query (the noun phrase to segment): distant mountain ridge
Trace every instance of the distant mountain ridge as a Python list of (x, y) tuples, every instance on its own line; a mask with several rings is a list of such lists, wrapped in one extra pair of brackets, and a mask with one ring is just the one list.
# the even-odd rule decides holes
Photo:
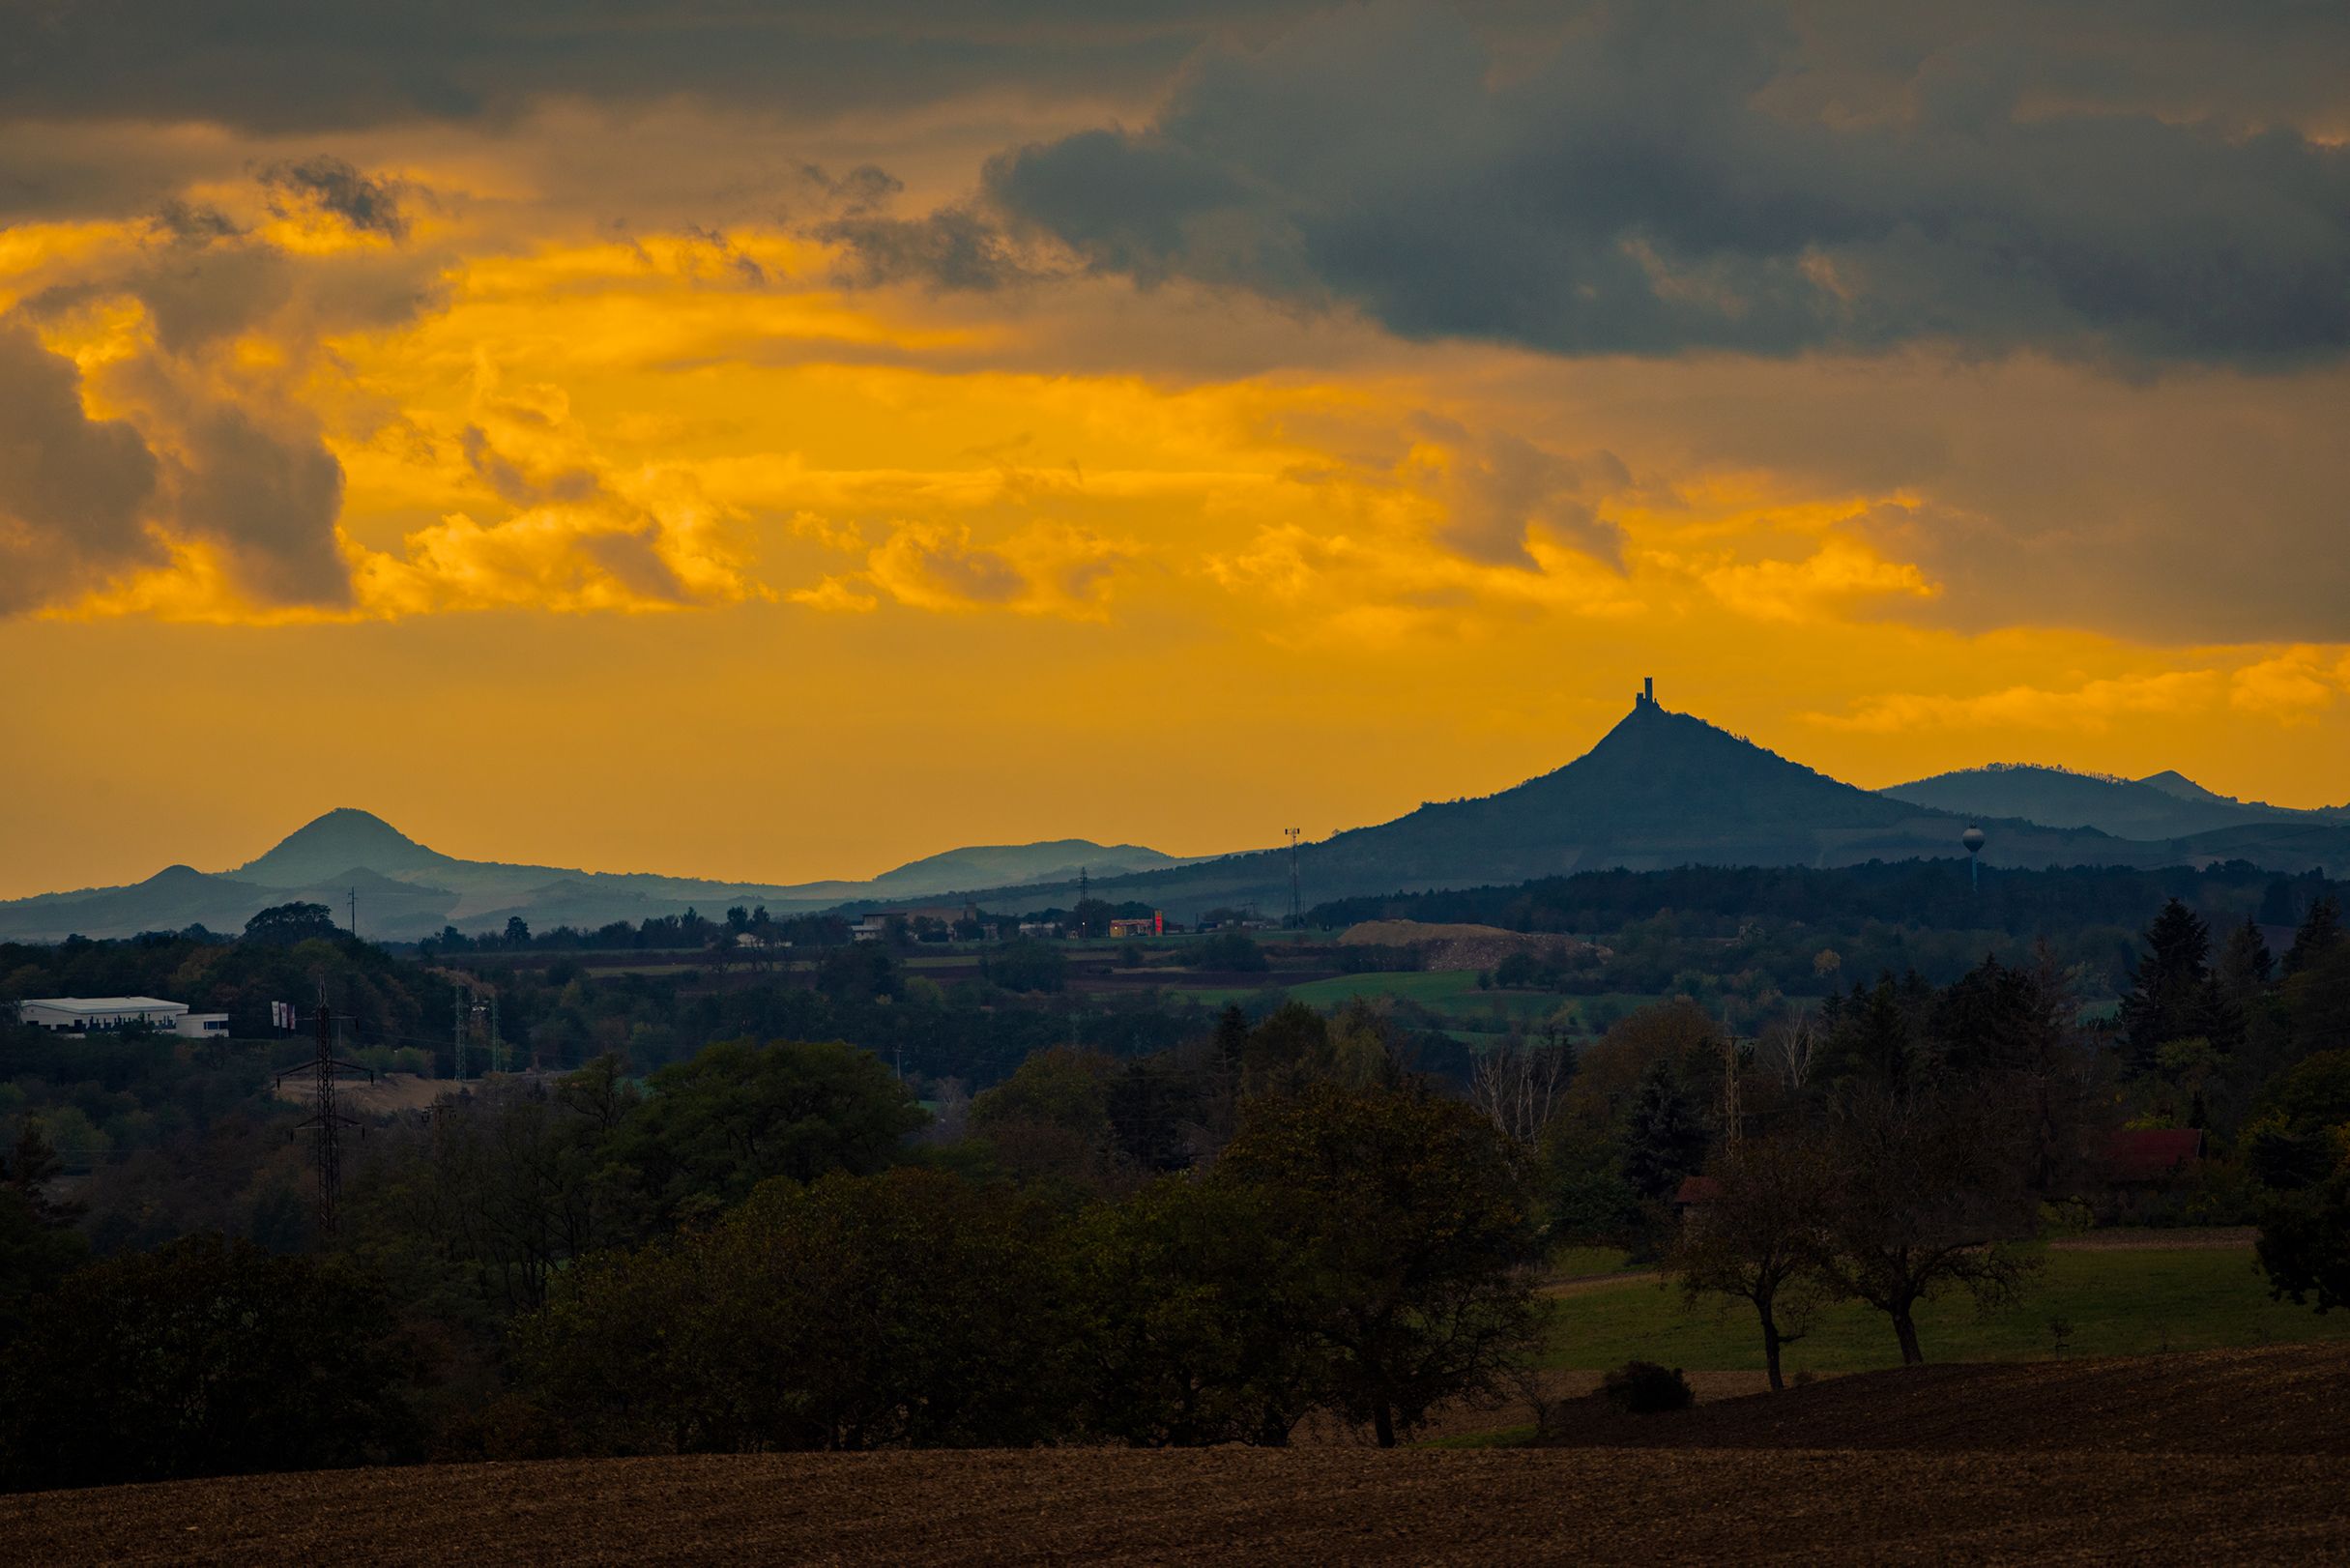
[(2001, 764), (1949, 772), (1886, 788), (1878, 793), (1905, 801), (1958, 813), (2019, 819), (2053, 828), (2092, 828), (2119, 838), (2168, 839), (2256, 824), (2342, 824), (2350, 817), (2336, 807), (2306, 811), (2240, 800), (2212, 792), (2172, 769), (2136, 780), (2041, 765)]
[[(1644, 696), (1591, 750), (1564, 767), (1492, 796), (1428, 804), (1388, 823), (1344, 831), (1297, 852), (1304, 901), (1523, 881), (1594, 868), (1655, 869), (1685, 864), (1837, 864), (1957, 854), (1964, 821), (1836, 780), (1688, 714), (1670, 711)], [(1101, 897), (1159, 901), (1183, 914), (1219, 903), (1255, 904), (1270, 914), (1286, 911), (1291, 885), (1288, 852), (1272, 851), (1095, 885)], [(2017, 823), (2000, 834), (2002, 854), (2016, 863), (2096, 861), (2122, 849), (2100, 833), (2054, 831)], [(1065, 896), (1069, 888), (1031, 889)]]
[(771, 885), (459, 859), (423, 846), (370, 812), (342, 806), (312, 820), (259, 857), (226, 873), (205, 873), (178, 864), (139, 884), (0, 902), (0, 940), (52, 941), (75, 933), (96, 938), (193, 925), (233, 933), (263, 907), (297, 899), (327, 904), (343, 920), (355, 905), (360, 932), (383, 940), (415, 940), (454, 924), (467, 931), (500, 927), (516, 915), (539, 929), (567, 924), (586, 928), (680, 913), (691, 907), (712, 915), (731, 904), (766, 904), (775, 915), (811, 913), (858, 899), (939, 900), (976, 886), (1004, 886), (1086, 875), (1111, 878), (1190, 863), (1150, 848), (1063, 838), (1036, 844), (965, 847), (918, 859), (867, 880)]
[[(1583, 756), (1556, 770), (1485, 798), (1428, 804), (1387, 823), (1345, 831), (1298, 850), (1295, 864), (1304, 903), (1452, 886), (1498, 886), (1593, 868), (1660, 869), (1688, 864), (1828, 866), (1918, 858), (1965, 858), (1958, 837), (1972, 822), (1987, 828), (1986, 863), (2020, 866), (2211, 864), (2240, 857), (2283, 872), (2350, 864), (2350, 825), (2317, 812), (2277, 820), (2239, 818), (2196, 832), (2132, 840), (2080, 825), (2045, 825), (2010, 812), (1951, 808), (1848, 785), (1690, 715), (1669, 711), (1646, 696)], [(1291, 863), (1286, 851), (1230, 857), (1204, 864), (1092, 885), (1098, 897), (1148, 902), (1182, 915), (1223, 903), (1279, 915), (1289, 906)], [(1023, 891), (1066, 900), (1072, 888), (1038, 886)]]
[(1350, 829), (1297, 849), (1182, 860), (1146, 848), (1072, 839), (949, 850), (870, 879), (778, 886), (458, 859), (426, 847), (363, 810), (332, 810), (235, 871), (211, 875), (177, 865), (137, 886), (0, 902), (0, 939), (119, 935), (197, 923), (231, 932), (260, 907), (297, 897), (327, 903), (341, 915), (356, 886), (361, 933), (398, 941), (436, 933), (447, 923), (477, 932), (518, 915), (538, 930), (761, 903), (779, 914), (969, 899), (1002, 912), (1075, 903), (1080, 871), (1099, 897), (1144, 902), (1186, 920), (1221, 904), (1286, 913), (1294, 870), (1305, 902), (1440, 888), (1504, 885), (1595, 868), (1657, 869), (1695, 864), (1826, 866), (1963, 856), (1958, 836), (1971, 822), (1987, 829), (1986, 863), (2017, 866), (2212, 864), (2238, 858), (2283, 873), (2350, 866), (2350, 811), (2289, 811), (2219, 797), (2172, 772), (2135, 781), (2026, 766), (1973, 769), (1873, 792), (1846, 784), (1645, 696), (1586, 753), (1561, 768), (1490, 796), (1427, 804), (1386, 823)]
[(295, 831), (263, 855), (227, 874), (243, 880), (273, 887), (302, 886), (332, 879), (352, 868), (364, 868), (387, 877), (432, 871), (462, 864), (413, 840), (371, 812), (342, 806), (330, 811)]

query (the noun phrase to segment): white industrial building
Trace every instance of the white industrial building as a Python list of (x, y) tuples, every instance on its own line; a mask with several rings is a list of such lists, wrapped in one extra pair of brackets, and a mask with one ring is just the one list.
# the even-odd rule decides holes
[(61, 998), (28, 1000), (17, 1003), (20, 1023), (75, 1037), (94, 1033), (113, 1031), (143, 1024), (158, 1032), (197, 1039), (228, 1037), (229, 1028), (227, 1013), (193, 1013), (187, 1003), (144, 997)]

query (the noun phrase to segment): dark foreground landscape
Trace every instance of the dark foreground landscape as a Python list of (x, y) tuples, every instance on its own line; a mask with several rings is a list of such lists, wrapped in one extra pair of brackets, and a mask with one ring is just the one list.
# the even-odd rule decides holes
[(1149, 1561), (1712, 1560), (1900, 1561), (2318, 1560), (2350, 1553), (2349, 1438), (2337, 1414), (2350, 1383), (2350, 1349), (2295, 1347), (2031, 1366), (1943, 1368), (1858, 1376), (1664, 1417), (1569, 1420), (1570, 1428), (1615, 1446), (1381, 1451), (1348, 1446), (1187, 1451), (1108, 1449), (718, 1456), (427, 1466), (212, 1480), (29, 1495), (0, 1500), (0, 1559), (20, 1562), (628, 1562), (748, 1561), (1037, 1562), (1101, 1557)]

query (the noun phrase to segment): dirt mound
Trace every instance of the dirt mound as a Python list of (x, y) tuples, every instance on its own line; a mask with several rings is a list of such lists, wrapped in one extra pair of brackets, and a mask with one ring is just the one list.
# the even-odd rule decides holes
[[(403, 1111), (428, 1109), (439, 1097), (459, 1091), (462, 1086), (450, 1080), (424, 1078), (414, 1074), (393, 1072), (381, 1075), (374, 1080), (348, 1079), (337, 1081), (335, 1096), (339, 1109), (346, 1114), (368, 1116), (388, 1116)], [(314, 1080), (305, 1072), (284, 1079), (276, 1089), (276, 1097), (306, 1106), (315, 1099)]]
[(1928, 1366), (1842, 1377), (1804, 1387), (1709, 1403), (1676, 1415), (1629, 1418), (1592, 1402), (1565, 1412), (1560, 1442), (1567, 1446), (2137, 1453), (2350, 1456), (2350, 1424), (2340, 1419), (2345, 1397), (2350, 1397), (2350, 1344), (2329, 1344), (2046, 1363)]
[(1553, 958), (1608, 958), (1610, 950), (1569, 937), (1522, 933), (1486, 925), (1385, 920), (1358, 923), (1338, 938), (1340, 944), (1419, 948), (1429, 970), (1489, 970), (1510, 954), (1522, 951)]

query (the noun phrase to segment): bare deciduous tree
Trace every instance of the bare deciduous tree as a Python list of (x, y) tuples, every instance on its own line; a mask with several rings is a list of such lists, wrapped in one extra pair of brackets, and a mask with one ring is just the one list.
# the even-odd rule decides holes
[(1760, 1043), (1760, 1054), (1764, 1061), (1780, 1076), (1791, 1093), (1800, 1095), (1808, 1084), (1817, 1061), (1824, 1035), (1809, 1010), (1799, 1010), (1770, 1030)]
[(1555, 1112), (1564, 1088), (1573, 1075), (1573, 1052), (1562, 1042), (1512, 1038), (1486, 1051), (1473, 1063), (1470, 1084), (1470, 1099), (1504, 1137), (1522, 1146), (1532, 1146)]

